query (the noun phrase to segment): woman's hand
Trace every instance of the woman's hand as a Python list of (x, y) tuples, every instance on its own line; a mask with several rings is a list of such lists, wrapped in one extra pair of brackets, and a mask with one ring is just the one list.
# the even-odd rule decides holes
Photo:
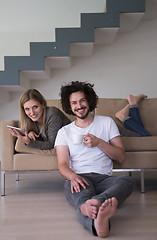
[(25, 131), (25, 135), (24, 136), (20, 134), (20, 132), (18, 130), (14, 129), (9, 129), (9, 130), (12, 135), (12, 136), (16, 137), (26, 144), (29, 144), (30, 140), (30, 139), (27, 133)]
[(29, 138), (34, 140), (35, 141), (37, 137), (38, 139), (39, 135), (38, 135), (34, 132), (32, 131), (28, 133), (28, 136)]

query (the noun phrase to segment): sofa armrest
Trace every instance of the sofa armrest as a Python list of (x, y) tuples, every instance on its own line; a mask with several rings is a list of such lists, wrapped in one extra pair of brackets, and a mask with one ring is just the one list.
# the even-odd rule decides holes
[(12, 171), (13, 169), (13, 156), (15, 152), (15, 146), (16, 138), (12, 136), (7, 127), (7, 125), (9, 125), (13, 126), (18, 127), (19, 121), (17, 120), (5, 120), (1, 121), (1, 170), (4, 171)]

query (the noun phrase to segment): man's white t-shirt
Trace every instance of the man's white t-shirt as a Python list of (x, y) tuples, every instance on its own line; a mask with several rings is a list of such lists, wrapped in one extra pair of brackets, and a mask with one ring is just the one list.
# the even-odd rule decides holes
[(113, 138), (120, 135), (119, 132), (118, 128), (112, 118), (105, 116), (100, 116), (96, 115), (95, 117), (94, 115), (94, 120), (88, 127), (84, 128), (77, 127), (75, 124), (75, 121), (61, 128), (58, 132), (55, 143), (55, 147), (57, 146), (64, 145), (68, 146), (70, 157), (70, 167), (74, 172), (78, 174), (85, 173), (89, 173), (93, 172), (103, 174), (111, 175), (112, 173), (113, 163), (111, 159), (100, 149), (97, 147), (89, 148), (83, 143), (77, 145), (73, 143), (72, 138), (73, 133), (85, 135), (88, 133), (92, 134), (97, 137), (103, 140), (109, 144), (109, 141)]

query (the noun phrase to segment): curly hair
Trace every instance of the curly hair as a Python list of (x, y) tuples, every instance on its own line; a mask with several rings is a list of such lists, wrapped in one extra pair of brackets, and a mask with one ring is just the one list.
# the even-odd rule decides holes
[(94, 86), (94, 84), (87, 83), (85, 82), (73, 81), (68, 84), (69, 85), (61, 86), (61, 90), (60, 92), (62, 108), (67, 114), (72, 115), (76, 115), (72, 112), (69, 99), (71, 94), (75, 92), (83, 92), (88, 103), (89, 107), (89, 111), (92, 112), (97, 106), (98, 101), (98, 97), (95, 92), (93, 88)]

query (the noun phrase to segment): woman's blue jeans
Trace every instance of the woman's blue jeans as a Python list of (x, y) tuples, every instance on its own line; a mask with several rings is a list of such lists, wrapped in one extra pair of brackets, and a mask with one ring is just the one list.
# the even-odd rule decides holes
[(143, 125), (140, 115), (139, 111), (139, 107), (136, 105), (130, 105), (130, 116), (125, 118), (123, 121), (124, 126), (130, 130), (135, 132), (139, 134), (140, 134), (141, 137), (152, 136), (148, 131), (146, 131)]

